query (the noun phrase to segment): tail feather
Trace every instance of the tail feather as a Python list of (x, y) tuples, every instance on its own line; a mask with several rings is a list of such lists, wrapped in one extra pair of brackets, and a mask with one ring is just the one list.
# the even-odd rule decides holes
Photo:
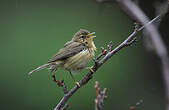
[(42, 65), (35, 69), (29, 72), (28, 75), (30, 75), (34, 72), (36, 72), (45, 68), (49, 67), (51, 65), (49, 63), (47, 64)]

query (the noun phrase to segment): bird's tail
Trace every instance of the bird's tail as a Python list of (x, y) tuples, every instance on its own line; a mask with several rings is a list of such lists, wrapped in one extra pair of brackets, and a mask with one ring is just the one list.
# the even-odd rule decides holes
[(28, 75), (30, 75), (34, 72), (36, 72), (45, 68), (46, 68), (50, 66), (50, 63), (49, 63), (42, 65), (35, 69), (29, 72)]

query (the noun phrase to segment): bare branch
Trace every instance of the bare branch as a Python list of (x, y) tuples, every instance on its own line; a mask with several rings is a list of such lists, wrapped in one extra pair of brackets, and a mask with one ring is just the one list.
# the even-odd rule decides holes
[[(145, 27), (153, 22), (158, 19), (158, 16), (143, 26), (138, 29), (138, 31), (135, 31), (131, 34), (119, 45), (114, 49), (112, 51), (108, 52), (107, 53), (104, 58), (99, 61), (98, 61), (97, 65), (96, 62), (94, 66), (93, 65), (93, 69), (95, 72), (109, 59), (117, 52), (128, 45), (126, 44), (129, 43), (131, 40), (132, 42), (132, 40), (138, 32), (145, 28)], [(55, 108), (54, 110), (60, 110), (68, 100), (79, 88), (76, 84), (69, 92), (68, 90), (68, 93), (63, 96), (65, 97), (63, 97)], [(79, 81), (80, 87), (81, 87), (87, 83), (92, 77), (93, 73), (92, 71), (89, 71), (87, 75), (81, 79), (80, 83)], [(134, 43), (133, 41), (132, 43)]]
[(111, 40), (110, 42), (107, 46), (109, 52), (112, 51), (113, 44)]
[(58, 87), (62, 87), (63, 89), (64, 94), (67, 94), (68, 92), (66, 84), (65, 84), (63, 79), (62, 81), (56, 80), (56, 79), (55, 75), (52, 75), (53, 80), (56, 84), (57, 82)]
[(69, 103), (65, 104), (65, 106), (60, 110), (65, 110), (69, 107)]
[(68, 92), (66, 84), (65, 85), (64, 80), (62, 80), (61, 83), (61, 85), (63, 89), (64, 94), (67, 94)]
[[(150, 38), (154, 47), (154, 50), (157, 55), (160, 59), (161, 60), (163, 77), (165, 85), (166, 91), (166, 102), (167, 102), (166, 106), (166, 110), (169, 110), (169, 59), (166, 47), (163, 42), (161, 37), (158, 31), (154, 25), (153, 24), (149, 24), (149, 25), (145, 27), (146, 30), (149, 35)], [(134, 3), (130, 0), (118, 0), (119, 3), (121, 7), (122, 7), (126, 10), (123, 10), (128, 14), (129, 14), (130, 18), (132, 15), (134, 19), (137, 19), (135, 20), (139, 22), (143, 25), (146, 25), (149, 21), (148, 17), (147, 17), (141, 9)], [(158, 18), (162, 17), (164, 13), (160, 14), (162, 15), (157, 16)]]
[[(66, 84), (65, 84), (63, 79), (62, 81), (56, 80), (56, 79), (55, 75), (52, 75), (52, 78), (54, 82), (59, 86), (57, 87), (62, 87), (63, 89), (64, 94), (65, 96), (68, 92)], [(63, 106), (64, 107), (60, 109), (62, 110), (66, 110), (66, 109), (69, 105), (70, 104), (66, 104)]]
[(95, 83), (96, 94), (95, 105), (95, 110), (102, 110), (103, 108), (105, 98), (107, 98), (106, 94), (105, 96), (107, 89), (108, 88), (104, 88), (102, 92), (99, 87), (97, 80)]
[(93, 60), (95, 63), (95, 65), (97, 65), (99, 61), (99, 59), (103, 56), (107, 54), (107, 50), (102, 47), (101, 46), (101, 51), (99, 55), (95, 58), (93, 58)]
[(107, 54), (107, 50), (102, 47), (101, 48), (101, 53), (95, 58), (98, 60), (103, 56)]
[(59, 86), (57, 87), (61, 87), (61, 82), (58, 80), (56, 80), (56, 76), (54, 75), (52, 75), (52, 80)]

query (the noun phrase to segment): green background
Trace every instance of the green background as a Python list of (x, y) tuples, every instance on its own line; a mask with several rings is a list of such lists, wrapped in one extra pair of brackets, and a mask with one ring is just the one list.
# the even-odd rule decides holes
[[(80, 28), (87, 29), (92, 32), (95, 31), (97, 38), (94, 40), (97, 48), (96, 56), (100, 51), (100, 47), (105, 47), (111, 40), (115, 47), (129, 35), (133, 30), (133, 25), (129, 18), (124, 14), (116, 4), (101, 4), (97, 3), (93, 0), (45, 0), (41, 1), (29, 0), (8, 0), (0, 1), (0, 2), (0, 61), (0, 87), (1, 91), (0, 95), (1, 110), (52, 110), (63, 96), (62, 88), (59, 88), (52, 80), (50, 72), (46, 69), (33, 74), (32, 77), (28, 77), (28, 72), (37, 67), (47, 62), (59, 49), (63, 47), (63, 44), (72, 39), (72, 37)], [(104, 110), (129, 110), (129, 107), (136, 104), (140, 100), (144, 101), (136, 110), (160, 110), (164, 109), (164, 92), (162, 84), (161, 74), (158, 66), (155, 64), (160, 62), (146, 51), (143, 46), (142, 39), (138, 39), (140, 41), (130, 47), (123, 49), (115, 55), (98, 70), (91, 81), (76, 92), (68, 102), (71, 104), (68, 110), (94, 110), (95, 89), (94, 88), (95, 81), (99, 81), (100, 87), (102, 88), (106, 87), (108, 89), (107, 93), (108, 99), (105, 101)], [(60, 70), (56, 72), (56, 78), (60, 80), (64, 79), (69, 89), (75, 86), (68, 72)], [(74, 75), (74, 76), (78, 82), (88, 71), (83, 70), (80, 74)], [(92, 61), (89, 66), (93, 65)]]

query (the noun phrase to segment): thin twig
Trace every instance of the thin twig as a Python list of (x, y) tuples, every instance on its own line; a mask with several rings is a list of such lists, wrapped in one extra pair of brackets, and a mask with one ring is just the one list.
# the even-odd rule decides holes
[[(145, 29), (149, 34), (149, 36), (151, 40), (154, 47), (154, 50), (158, 57), (160, 58), (162, 67), (162, 72), (165, 85), (166, 99), (166, 110), (169, 110), (169, 59), (166, 47), (156, 27), (151, 23), (151, 24), (145, 27)], [(117, 0), (122, 8), (126, 10), (124, 10), (131, 18), (132, 16), (135, 20), (143, 25), (146, 25), (149, 20), (148, 18), (144, 13), (135, 3), (130, 0)], [(161, 13), (163, 14), (156, 16), (159, 18), (160, 18), (166, 13)]]
[(102, 110), (103, 108), (105, 98), (107, 98), (106, 94), (105, 96), (107, 89), (108, 88), (104, 88), (103, 91), (100, 90), (98, 82), (96, 80), (95, 85), (96, 93), (95, 106), (95, 110)]
[(113, 47), (113, 45), (112, 40), (107, 46), (109, 52), (112, 51)]
[[(67, 87), (65, 83), (64, 84), (64, 80), (61, 81), (57, 80), (56, 79), (55, 75), (52, 75), (52, 78), (55, 83), (56, 83), (58, 87), (62, 87), (63, 89), (64, 95), (68, 93)], [(62, 110), (66, 110), (69, 105), (70, 104), (66, 104), (60, 109)]]
[(65, 110), (69, 107), (69, 103), (65, 104), (65, 106), (60, 110)]
[[(107, 54), (107, 50), (102, 47), (101, 46), (101, 51), (99, 55), (95, 58), (93, 58), (93, 60), (95, 63), (95, 65), (97, 65), (99, 61), (99, 59), (103, 56)], [(111, 46), (113, 45), (109, 45)], [(110, 48), (110, 47), (109, 46), (109, 48)], [(112, 48), (113, 47), (111, 47), (111, 48)]]
[(61, 85), (63, 89), (64, 94), (67, 94), (68, 92), (66, 84), (65, 85), (64, 80), (62, 80), (61, 83)]
[(98, 60), (103, 56), (107, 54), (107, 50), (102, 47), (101, 48), (101, 52), (96, 58), (96, 60)]
[(58, 80), (56, 80), (56, 76), (54, 75), (52, 75), (52, 80), (56, 83), (58, 87), (61, 87), (61, 82)]
[[(158, 17), (156, 17), (145, 25), (141, 27), (136, 31), (135, 31), (131, 34), (120, 44), (114, 49), (111, 51), (110, 52), (108, 51), (104, 58), (99, 61), (98, 62), (98, 63), (93, 66), (93, 70), (96, 72), (105, 62), (109, 59), (117, 52), (123, 48), (129, 45), (126, 45), (134, 38), (136, 34), (148, 25), (152, 23), (153, 21), (157, 20)], [(68, 100), (79, 88), (76, 84), (69, 92), (68, 90), (68, 93), (63, 96), (63, 97), (54, 109), (55, 110), (60, 110)], [(92, 71), (89, 71), (87, 75), (82, 78), (79, 83), (80, 84), (80, 88), (81, 87), (87, 83), (92, 77), (93, 73)], [(135, 42), (130, 42), (133, 43)]]
[(62, 81), (56, 80), (56, 79), (55, 75), (52, 75), (52, 78), (55, 83), (57, 83), (58, 87), (62, 87), (63, 89), (64, 94), (67, 94), (68, 92), (66, 84), (65, 84), (63, 79)]

